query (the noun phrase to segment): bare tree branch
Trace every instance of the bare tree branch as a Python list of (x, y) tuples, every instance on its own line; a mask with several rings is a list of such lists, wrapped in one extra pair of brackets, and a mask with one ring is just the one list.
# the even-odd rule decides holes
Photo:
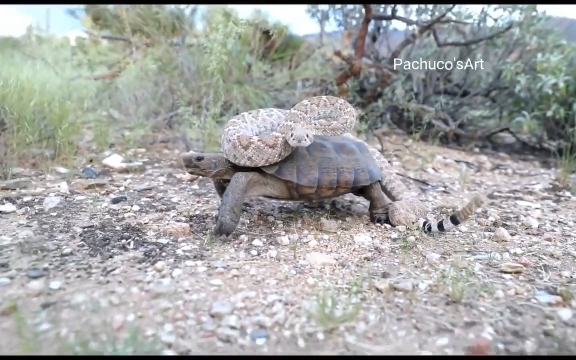
[(509, 25), (502, 29), (492, 34), (482, 37), (466, 41), (459, 42), (453, 41), (455, 42), (440, 42), (436, 29), (432, 29), (433, 39), (434, 37), (435, 42), (438, 47), (457, 46), (469, 46), (493, 39), (509, 31), (513, 27), (513, 23), (510, 23)]

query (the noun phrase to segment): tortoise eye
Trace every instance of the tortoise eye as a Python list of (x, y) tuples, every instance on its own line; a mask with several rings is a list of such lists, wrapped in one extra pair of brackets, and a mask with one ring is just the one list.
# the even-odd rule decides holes
[(204, 156), (200, 155), (198, 156), (196, 156), (195, 159), (196, 162), (200, 162), (204, 160)]

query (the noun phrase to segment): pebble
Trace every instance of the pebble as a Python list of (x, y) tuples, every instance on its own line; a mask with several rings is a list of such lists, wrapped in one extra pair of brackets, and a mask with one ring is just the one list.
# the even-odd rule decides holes
[(62, 284), (62, 282), (57, 280), (54, 280), (50, 282), (49, 287), (52, 290), (57, 290), (61, 288)]
[(46, 275), (44, 271), (42, 269), (36, 268), (29, 268), (26, 272), (26, 276), (31, 279), (36, 279), (44, 277)]
[(210, 284), (215, 286), (219, 286), (223, 285), (223, 281), (220, 279), (213, 279), (209, 281)]
[(10, 284), (11, 280), (9, 278), (3, 277), (1, 278), (0, 279), (0, 286), (6, 286)]
[(87, 166), (81, 169), (81, 173), (85, 178), (92, 179), (96, 178), (98, 176), (98, 172), (91, 166)]
[(358, 245), (363, 246), (367, 246), (371, 244), (372, 244), (372, 237), (365, 233), (354, 234), (354, 242)]
[(171, 274), (173, 278), (175, 278), (181, 275), (183, 271), (182, 269), (176, 268), (178, 269), (174, 269)]
[(71, 254), (72, 254), (72, 249), (67, 247), (63, 249), (61, 255), (63, 256), (67, 256)]
[(43, 279), (36, 279), (38, 280), (33, 280), (29, 282), (26, 286), (27, 291), (28, 295), (32, 296), (33, 297), (39, 296), (43, 291), (45, 286), (45, 283)]
[(522, 273), (525, 269), (524, 265), (517, 263), (504, 263), (500, 265), (499, 269), (501, 272), (508, 273)]
[(222, 320), (222, 325), (234, 329), (239, 329), (240, 327), (240, 320), (238, 316), (234, 315), (226, 315)]
[(232, 313), (233, 309), (232, 305), (230, 303), (222, 301), (217, 301), (213, 303), (209, 312), (210, 316), (220, 319), (224, 318), (223, 317)]
[(16, 212), (17, 210), (16, 206), (10, 203), (8, 203), (0, 205), (0, 213), (9, 213)]
[(233, 277), (237, 277), (241, 275), (240, 271), (236, 269), (232, 269), (230, 272), (230, 276)]
[(311, 252), (306, 255), (306, 260), (310, 265), (315, 266), (335, 265), (337, 263), (335, 259), (334, 259), (330, 256), (322, 253), (316, 252)]
[(225, 268), (227, 267), (227, 263), (221, 260), (217, 260), (210, 263), (210, 266), (214, 268)]
[(572, 309), (568, 308), (559, 308), (561, 309), (557, 309), (557, 313), (560, 318), (564, 321), (567, 322), (572, 318), (573, 314), (573, 313)]
[(442, 255), (434, 253), (430, 253), (426, 255), (426, 260), (431, 263), (436, 263), (440, 260), (441, 256)]
[(392, 285), (393, 288), (398, 291), (408, 292), (412, 291), (414, 283), (410, 280), (400, 280), (402, 281), (394, 282)]
[(253, 239), (252, 245), (257, 246), (259, 247), (264, 245), (264, 243), (259, 239), (255, 239), (254, 241)]
[(532, 217), (526, 217), (524, 220), (524, 224), (530, 228), (535, 229), (539, 227), (539, 222), (535, 219)]
[(158, 272), (162, 272), (166, 267), (165, 263), (163, 261), (159, 261), (155, 263), (153, 267)]
[(240, 335), (240, 333), (238, 330), (234, 330), (226, 327), (221, 327), (215, 330), (215, 332), (218, 339), (224, 342), (233, 343), (237, 342), (238, 339)]
[(43, 207), (44, 211), (48, 211), (56, 207), (61, 207), (65, 204), (62, 198), (57, 196), (49, 196), (44, 199), (43, 203)]
[(249, 335), (252, 341), (256, 342), (256, 344), (261, 345), (265, 343), (268, 336), (268, 334), (266, 330), (260, 329), (257, 329), (250, 331)]
[(110, 201), (111, 204), (117, 204), (124, 201), (127, 201), (127, 196), (115, 196), (117, 197), (113, 197)]
[(280, 236), (276, 238), (277, 243), (280, 245), (286, 246), (290, 244), (290, 241), (288, 237), (286, 236)]
[(552, 295), (542, 290), (536, 290), (535, 293), (535, 298), (540, 302), (544, 304), (551, 304), (553, 305), (562, 303), (563, 301), (562, 297), (556, 295)]
[(498, 227), (494, 232), (493, 237), (492, 235), (492, 240), (496, 242), (507, 242), (511, 240), (511, 236), (506, 229), (502, 227)]

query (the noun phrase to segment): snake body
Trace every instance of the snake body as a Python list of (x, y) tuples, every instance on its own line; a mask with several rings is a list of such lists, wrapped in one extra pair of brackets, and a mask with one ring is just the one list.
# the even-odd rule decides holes
[(257, 167), (269, 165), (279, 162), (290, 154), (296, 146), (307, 146), (312, 143), (314, 135), (334, 136), (353, 131), (357, 115), (352, 105), (345, 100), (334, 96), (316, 96), (298, 103), (288, 111), (280, 109), (271, 108), (259, 109), (241, 113), (229, 120), (224, 129), (221, 144), (223, 152), (227, 159), (238, 166)]

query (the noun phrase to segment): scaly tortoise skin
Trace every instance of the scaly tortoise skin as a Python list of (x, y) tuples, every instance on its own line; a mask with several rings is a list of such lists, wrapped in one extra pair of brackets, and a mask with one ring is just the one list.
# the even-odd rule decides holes
[(386, 209), (389, 202), (383, 192), (380, 184), (382, 174), (365, 143), (356, 139), (343, 136), (316, 136), (312, 144), (306, 147), (296, 147), (292, 153), (276, 164), (255, 168), (238, 166), (228, 160), (221, 154), (206, 154), (191, 152), (182, 155), (182, 160), (189, 174), (209, 177), (213, 179), (217, 191), (222, 197), (215, 231), (216, 235), (230, 235), (236, 228), (240, 218), (244, 196), (260, 196), (277, 199), (309, 202), (350, 193), (363, 197), (370, 201), (369, 209), (371, 221), (377, 223), (383, 223), (387, 220)]

